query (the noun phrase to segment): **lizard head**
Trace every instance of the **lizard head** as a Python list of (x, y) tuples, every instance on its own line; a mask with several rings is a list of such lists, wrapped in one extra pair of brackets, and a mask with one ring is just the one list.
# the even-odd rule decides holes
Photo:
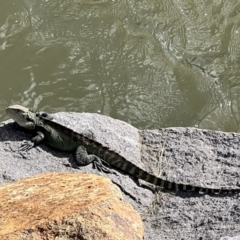
[(6, 112), (10, 118), (11, 118), (20, 126), (30, 130), (35, 128), (35, 112), (34, 112), (27, 108), (20, 105), (13, 105), (6, 108)]

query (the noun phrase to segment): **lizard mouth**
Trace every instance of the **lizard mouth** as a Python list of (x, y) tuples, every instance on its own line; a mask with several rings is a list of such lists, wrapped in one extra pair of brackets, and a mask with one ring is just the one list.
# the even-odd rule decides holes
[(34, 124), (30, 122), (31, 123), (29, 123), (22, 125), (19, 124), (20, 126), (26, 128), (24, 129), (32, 130), (36, 127), (35, 126)]

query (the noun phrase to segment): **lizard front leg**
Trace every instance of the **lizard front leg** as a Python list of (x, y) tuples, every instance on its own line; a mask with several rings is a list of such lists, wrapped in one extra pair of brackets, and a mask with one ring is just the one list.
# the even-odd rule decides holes
[(27, 141), (26, 141), (21, 145), (20, 149), (21, 151), (25, 151), (26, 152), (40, 144), (44, 139), (44, 135), (43, 133), (38, 131), (36, 136), (31, 139), (31, 142)]
[(91, 163), (93, 164), (94, 168), (96, 168), (100, 171), (107, 172), (105, 173), (110, 173), (111, 171), (102, 164), (103, 160), (97, 156), (92, 154), (88, 154), (86, 148), (83, 146), (79, 146), (76, 151), (75, 154), (75, 158), (79, 166), (85, 166)]

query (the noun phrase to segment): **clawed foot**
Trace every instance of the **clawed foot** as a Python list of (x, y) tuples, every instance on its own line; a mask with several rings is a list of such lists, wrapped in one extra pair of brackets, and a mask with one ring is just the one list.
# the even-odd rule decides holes
[(34, 143), (25, 141), (25, 143), (24, 141), (20, 148), (20, 151), (26, 152), (33, 148), (34, 147)]
[(97, 159), (93, 161), (93, 167), (98, 169), (99, 171), (107, 173), (112, 173), (112, 171), (110, 170), (102, 164), (101, 160)]

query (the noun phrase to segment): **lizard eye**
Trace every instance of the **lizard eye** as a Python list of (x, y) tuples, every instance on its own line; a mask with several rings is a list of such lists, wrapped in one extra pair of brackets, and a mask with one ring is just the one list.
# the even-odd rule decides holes
[(47, 113), (43, 112), (45, 113), (42, 113), (42, 117), (47, 117), (48, 116)]

